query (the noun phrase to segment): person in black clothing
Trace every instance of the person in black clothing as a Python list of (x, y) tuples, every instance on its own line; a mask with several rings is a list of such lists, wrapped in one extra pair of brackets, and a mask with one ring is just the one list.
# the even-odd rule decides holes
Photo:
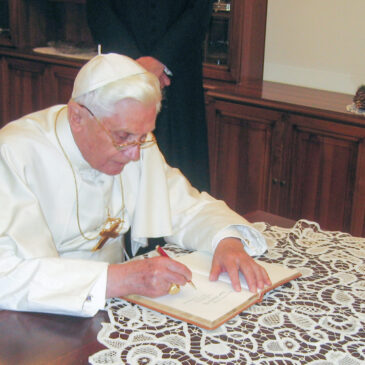
[(209, 191), (209, 177), (207, 131), (206, 127), (204, 95), (202, 81), (202, 43), (209, 23), (213, 0), (87, 0), (87, 12), (89, 26), (95, 41), (102, 45), (102, 52), (116, 52), (136, 59), (140, 64), (159, 78), (161, 86), (164, 90), (164, 98), (161, 111), (158, 116), (155, 133), (160, 148), (169, 164), (180, 169), (195, 187), (200, 190)]

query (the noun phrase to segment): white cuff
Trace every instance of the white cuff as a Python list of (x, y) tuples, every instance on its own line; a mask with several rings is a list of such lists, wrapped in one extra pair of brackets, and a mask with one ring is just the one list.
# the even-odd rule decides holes
[(254, 228), (246, 225), (231, 225), (220, 231), (214, 236), (212, 244), (214, 252), (218, 244), (221, 240), (225, 238), (232, 237), (240, 239), (244, 246), (246, 252), (251, 256), (258, 256), (263, 254), (267, 249), (267, 244), (262, 234)]
[(91, 289), (84, 303), (83, 308), (83, 315), (88, 316), (94, 316), (99, 310), (104, 309), (106, 300), (106, 295), (107, 275), (108, 265), (105, 269), (101, 274), (95, 284)]

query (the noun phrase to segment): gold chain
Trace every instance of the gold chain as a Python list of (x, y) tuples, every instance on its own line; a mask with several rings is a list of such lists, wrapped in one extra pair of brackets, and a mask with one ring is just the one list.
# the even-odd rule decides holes
[(100, 232), (105, 230), (107, 224), (114, 220), (119, 220), (122, 225), (118, 230), (118, 234), (122, 230), (124, 222), (124, 206), (125, 208), (124, 199), (124, 192), (122, 180), (121, 173), (119, 174), (121, 194), (122, 199), (121, 212), (121, 218), (110, 218), (109, 209), (108, 210), (108, 217), (104, 223), (99, 233), (94, 237), (87, 237), (81, 228), (79, 212), (79, 200), (78, 187), (75, 170), (74, 169), (71, 161), (63, 147), (57, 132), (57, 123), (60, 113), (67, 107), (63, 107), (58, 111), (55, 119), (54, 130), (57, 141), (71, 169), (73, 175), (75, 188), (76, 202), (76, 211), (77, 223), (79, 231), (82, 237), (87, 240), (92, 241), (96, 239), (100, 236)]

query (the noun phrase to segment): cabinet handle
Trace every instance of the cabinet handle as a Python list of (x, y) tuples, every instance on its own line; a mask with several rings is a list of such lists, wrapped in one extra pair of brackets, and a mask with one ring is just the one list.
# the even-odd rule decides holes
[(273, 178), (272, 181), (273, 184), (275, 185), (279, 183), (281, 185), (279, 186), (284, 186), (286, 185), (286, 181), (284, 180), (279, 181), (277, 178)]

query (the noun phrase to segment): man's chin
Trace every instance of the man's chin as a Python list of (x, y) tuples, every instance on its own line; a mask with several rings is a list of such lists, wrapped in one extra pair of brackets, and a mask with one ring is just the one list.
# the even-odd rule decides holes
[(113, 176), (117, 175), (121, 173), (125, 165), (126, 164), (115, 164), (114, 166), (107, 168), (103, 171), (102, 172), (108, 175)]

